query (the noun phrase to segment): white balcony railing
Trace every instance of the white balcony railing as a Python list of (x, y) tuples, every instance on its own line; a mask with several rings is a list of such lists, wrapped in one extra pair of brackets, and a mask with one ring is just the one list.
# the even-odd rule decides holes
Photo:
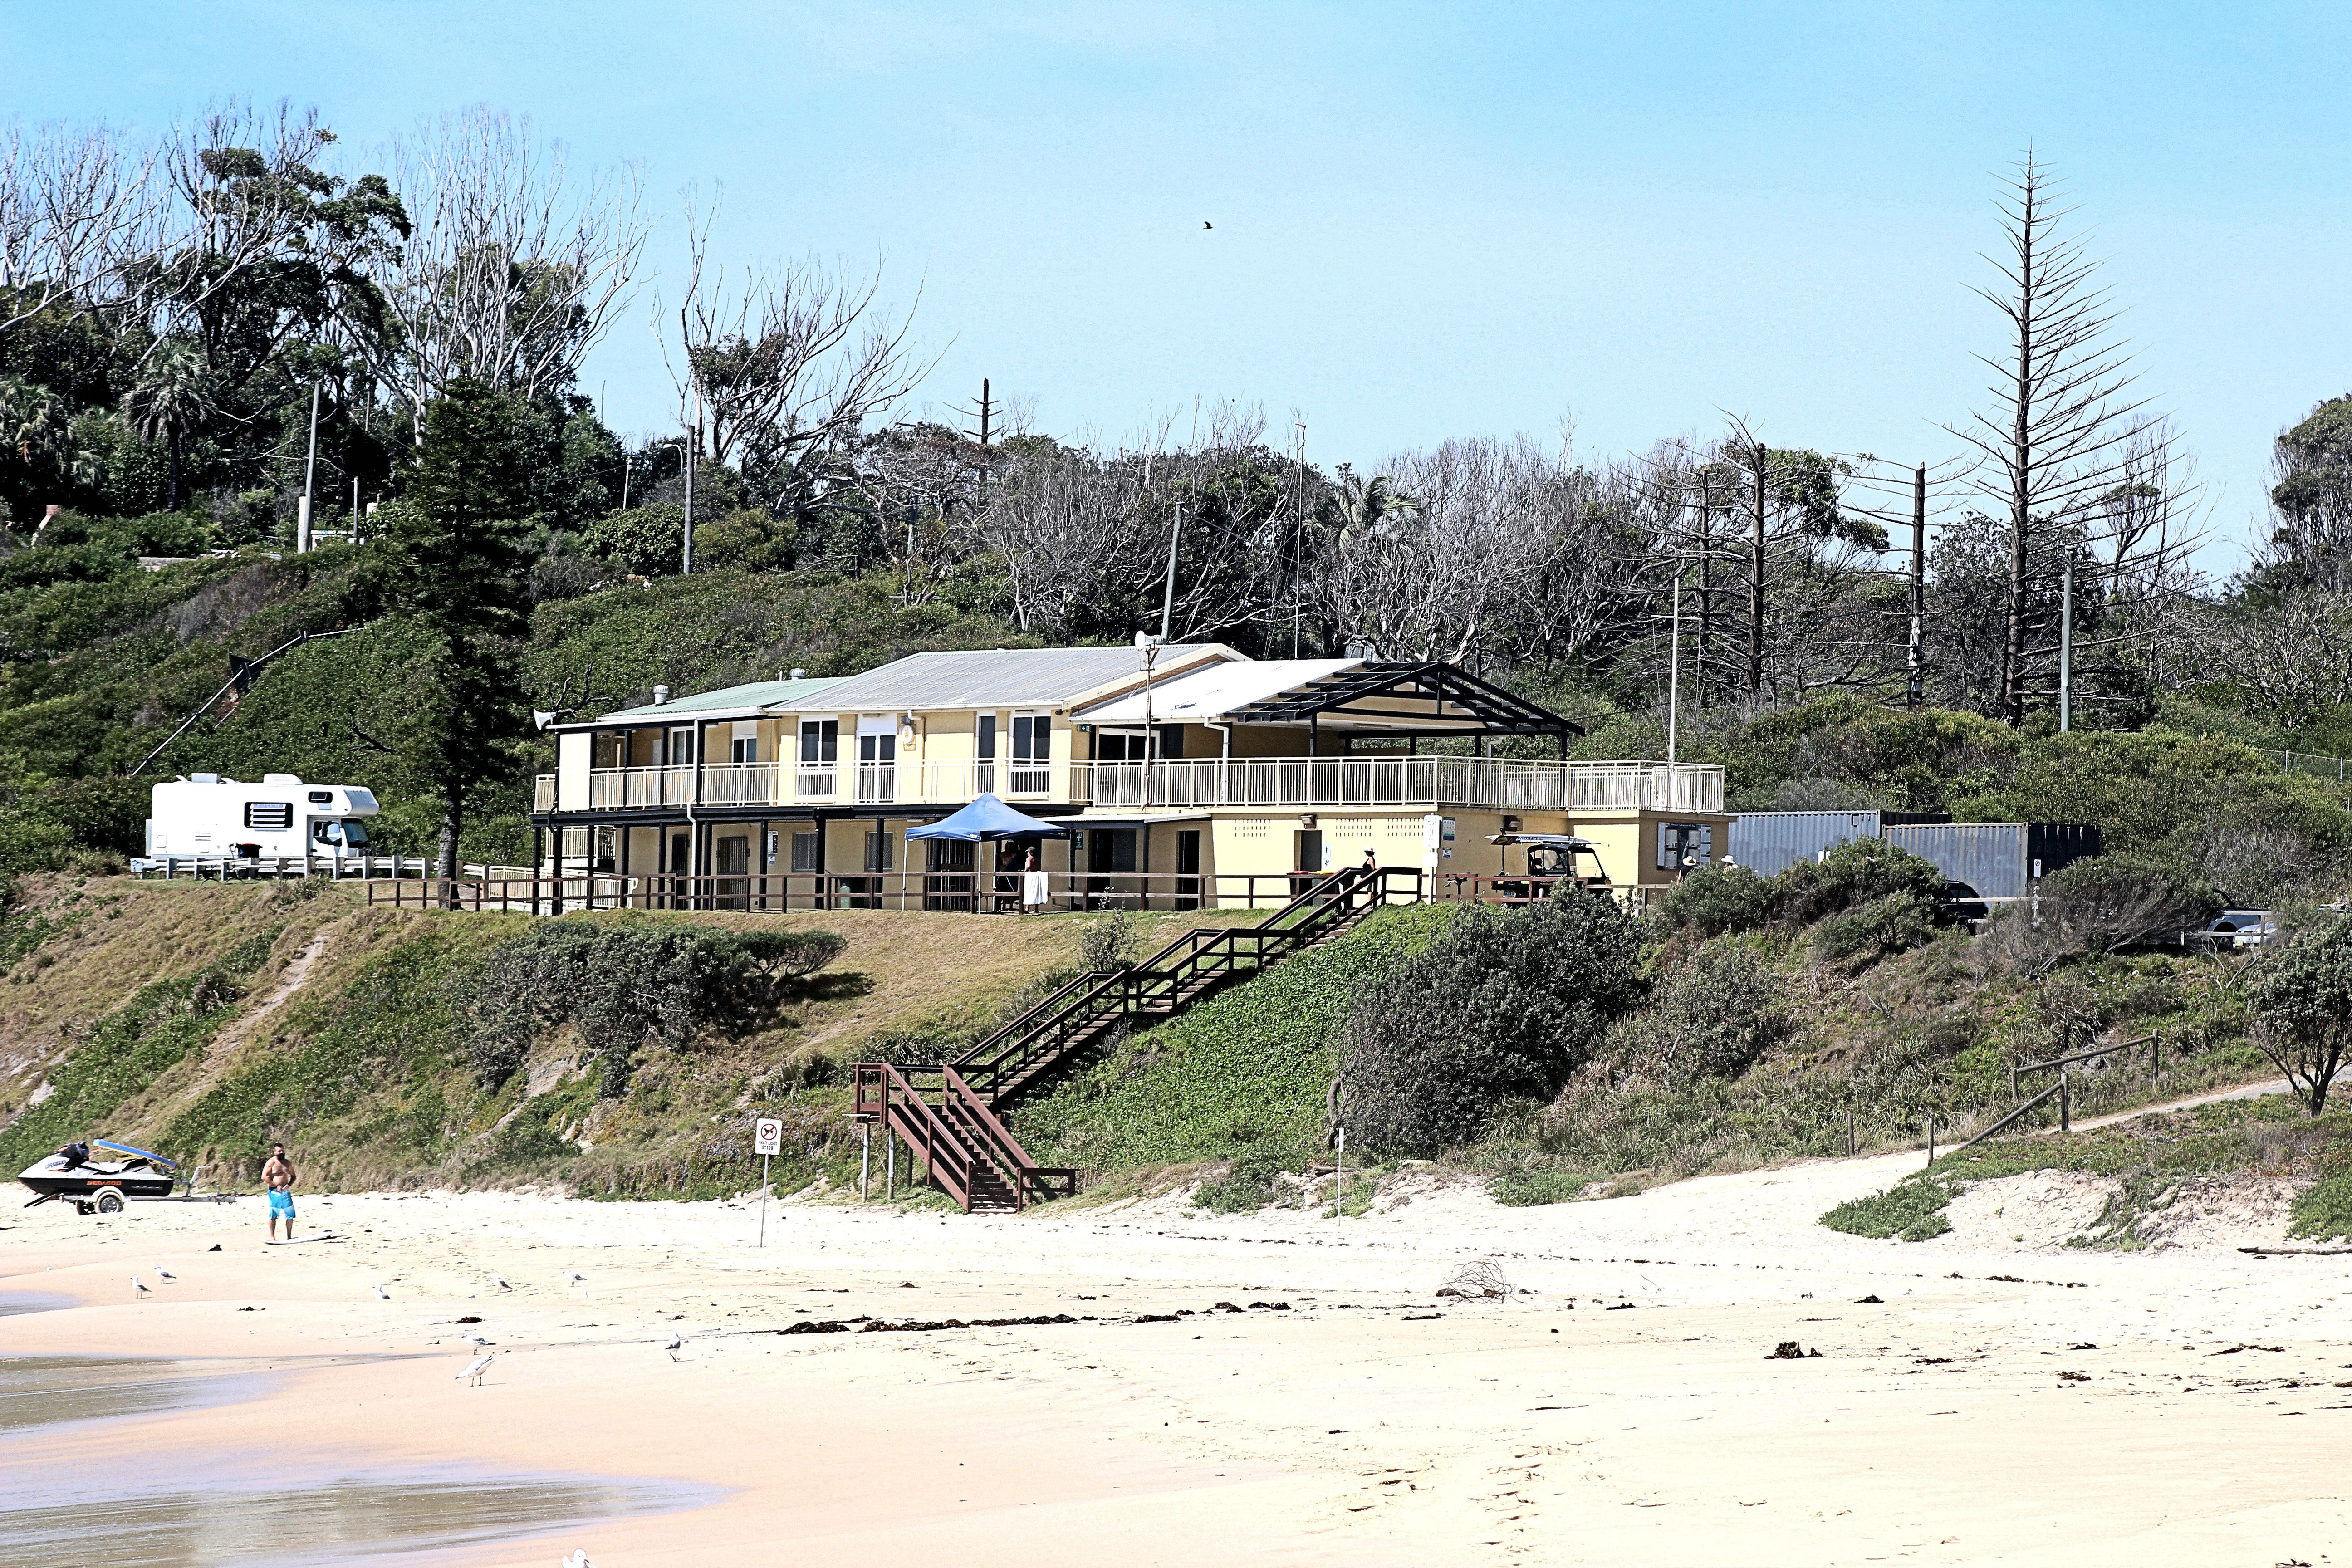
[[(1039, 801), (1053, 795), (1055, 771), (1048, 765), (1000, 762), (950, 763), (713, 763), (701, 768), (701, 795), (696, 796), (694, 768), (597, 769), (589, 773), (588, 810), (696, 804), (730, 806), (809, 804), (966, 804), (982, 793)], [(540, 775), (534, 803), (540, 811), (554, 810), (558, 797), (556, 774)]]
[(1093, 806), (1124, 808), (1419, 806), (1585, 811), (1643, 809), (1720, 813), (1724, 773), (1719, 767), (1654, 763), (1560, 763), (1450, 757), (1347, 757), (1180, 761), (1081, 764), (1080, 799)]
[(604, 809), (688, 805), (694, 801), (694, 770), (690, 767), (596, 769), (589, 774), (589, 809)]
[[(1069, 784), (1057, 789), (1055, 766), (1021, 762), (781, 763), (721, 763), (704, 766), (698, 797), (694, 768), (599, 769), (589, 773), (589, 810), (688, 805), (751, 805), (809, 804), (965, 804), (985, 792), (1013, 800), (1067, 800), (1113, 809), (1229, 807), (1452, 807), (1581, 812), (1643, 810), (1718, 814), (1723, 810), (1724, 773), (1721, 767), (1642, 761), (1561, 763), (1454, 757), (1349, 757), (1068, 763)], [(555, 809), (555, 775), (540, 775), (535, 795), (537, 810)]]

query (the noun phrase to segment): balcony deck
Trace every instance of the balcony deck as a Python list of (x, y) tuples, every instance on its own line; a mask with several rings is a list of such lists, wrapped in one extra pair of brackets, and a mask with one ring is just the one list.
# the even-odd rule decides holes
[[(1714, 815), (1723, 811), (1724, 771), (1718, 766), (1641, 761), (1567, 763), (1402, 756), (1247, 759), (1042, 764), (1003, 763), (717, 763), (698, 770), (688, 767), (593, 770), (588, 775), (587, 811), (675, 806), (960, 806), (986, 793), (1016, 804), (1057, 802), (1106, 810), (1357, 808), (1497, 809), (1580, 813), (1665, 811)], [(542, 813), (557, 809), (557, 774), (539, 774), (535, 807)]]

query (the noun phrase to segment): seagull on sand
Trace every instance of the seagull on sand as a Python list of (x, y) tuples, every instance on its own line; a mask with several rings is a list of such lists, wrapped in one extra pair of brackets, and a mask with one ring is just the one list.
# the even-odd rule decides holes
[(468, 1363), (462, 1372), (456, 1375), (457, 1379), (468, 1381), (470, 1385), (478, 1387), (481, 1380), (494, 1361), (494, 1352), (486, 1352)]
[(564, 1276), (568, 1282), (578, 1285), (584, 1285), (586, 1279), (584, 1275), (575, 1270), (566, 1270)]
[(157, 1266), (153, 1271), (160, 1281), (169, 1282), (175, 1280), (177, 1277), (163, 1267)]
[(513, 1288), (498, 1273), (492, 1271), (490, 1278), (500, 1290), (509, 1290)]
[(462, 1336), (464, 1342), (478, 1348), (491, 1346), (497, 1342), (488, 1340), (477, 1332), (469, 1331)]
[(684, 1343), (681, 1332), (674, 1331), (666, 1343), (664, 1348), (669, 1352), (670, 1358), (673, 1362), (677, 1361), (678, 1352)]
[(593, 1568), (583, 1549), (579, 1549), (562, 1559), (559, 1568)]
[(383, 1284), (380, 1282), (373, 1285), (373, 1292), (379, 1300), (388, 1300), (392, 1299)]
[(137, 1275), (131, 1277), (135, 1300), (143, 1300), (151, 1293), (150, 1289)]

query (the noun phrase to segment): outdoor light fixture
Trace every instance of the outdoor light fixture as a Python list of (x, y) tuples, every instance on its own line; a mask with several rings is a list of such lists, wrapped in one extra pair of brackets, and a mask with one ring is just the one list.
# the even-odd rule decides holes
[(1519, 816), (1506, 815), (1502, 819), (1502, 828), (1505, 833), (1515, 833), (1520, 830), (1522, 825)]
[(1318, 819), (1316, 814), (1310, 813), (1305, 813), (1300, 816), (1299, 819), (1300, 828), (1307, 830), (1313, 829), (1317, 826)]

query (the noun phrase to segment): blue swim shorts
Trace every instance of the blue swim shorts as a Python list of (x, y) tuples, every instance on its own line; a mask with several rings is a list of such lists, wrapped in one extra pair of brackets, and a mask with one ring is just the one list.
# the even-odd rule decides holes
[(271, 1218), (281, 1216), (290, 1219), (295, 1216), (295, 1209), (290, 1192), (273, 1189), (268, 1194)]

